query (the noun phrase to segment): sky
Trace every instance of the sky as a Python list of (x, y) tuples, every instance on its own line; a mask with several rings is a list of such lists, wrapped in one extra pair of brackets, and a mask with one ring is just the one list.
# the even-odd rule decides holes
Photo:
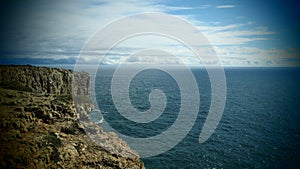
[[(173, 15), (187, 21), (196, 27), (208, 40), (211, 44), (223, 66), (300, 66), (300, 3), (290, 0), (275, 0), (271, 1), (251, 0), (200, 0), (196, 1), (190, 0), (183, 1), (165, 0), (144, 1), (132, 0), (119, 1), (99, 0), (85, 1), (55, 0), (51, 1), (41, 0), (34, 0), (22, 1), (12, 0), (0, 2), (0, 17), (1, 21), (0, 34), (0, 64), (41, 64), (45, 65), (62, 64), (76, 64), (80, 51), (90, 37), (110, 23), (124, 17), (147, 12), (158, 12)], [(201, 64), (191, 52), (183, 45), (171, 39), (150, 35), (146, 35), (129, 39), (118, 45), (104, 60), (102, 64), (135, 63), (146, 62), (150, 60), (159, 63), (169, 63), (176, 64), (171, 58), (155, 55), (128, 57), (140, 50), (146, 48), (154, 48), (173, 53), (183, 59), (184, 63), (192, 65)], [(94, 63), (95, 55), (85, 58), (87, 62)], [(181, 31), (179, 26), (178, 31)]]

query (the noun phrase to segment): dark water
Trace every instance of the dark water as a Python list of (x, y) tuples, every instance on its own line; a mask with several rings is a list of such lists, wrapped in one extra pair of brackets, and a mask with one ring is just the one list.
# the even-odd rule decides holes
[[(205, 69), (193, 69), (193, 72), (199, 85), (200, 95), (200, 110), (194, 126), (187, 136), (176, 146), (170, 150), (160, 155), (142, 159), (145, 164), (146, 168), (300, 168), (300, 106), (299, 102), (300, 90), (300, 68), (225, 68), (227, 84), (227, 97), (225, 110), (222, 118), (216, 130), (209, 140), (202, 144), (198, 142), (199, 135), (208, 112), (210, 104), (210, 83)], [(126, 119), (118, 113), (113, 103), (110, 92), (110, 86), (113, 70), (108, 68), (98, 72), (96, 80), (96, 89), (97, 101), (101, 111), (110, 112), (103, 115), (112, 127), (121, 133), (134, 137), (148, 137), (156, 135), (166, 130), (173, 123), (177, 116), (180, 108), (181, 101), (179, 88), (174, 79), (166, 73), (153, 69), (140, 72), (132, 81), (129, 90), (129, 96), (134, 107), (143, 112), (151, 107), (148, 98), (150, 91), (157, 88), (164, 91), (168, 101), (165, 111), (158, 119), (149, 123), (143, 124), (133, 122)]]

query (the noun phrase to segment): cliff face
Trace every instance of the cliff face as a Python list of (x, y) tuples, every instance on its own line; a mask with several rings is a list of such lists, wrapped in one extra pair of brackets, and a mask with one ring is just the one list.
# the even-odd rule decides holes
[[(100, 127), (90, 122), (79, 123), (78, 118), (78, 114), (86, 116), (92, 105), (88, 100), (84, 101), (81, 100), (82, 104), (74, 106), (71, 94), (78, 96), (83, 96), (87, 97), (89, 94), (89, 76), (85, 73), (76, 73), (77, 75), (68, 70), (27, 66), (0, 66), (0, 74), (1, 72), (0, 84), (0, 168), (144, 168), (143, 164), (139, 159), (137, 153), (129, 148), (127, 144), (113, 133), (104, 133)], [(81, 80), (72, 92), (72, 86), (73, 75)], [(101, 146), (94, 143), (86, 133), (87, 132), (101, 142)]]
[[(37, 67), (31, 66), (0, 66), (0, 75), (1, 73), (0, 81), (0, 85), (8, 88), (33, 92), (38, 93), (64, 95), (72, 93), (72, 87), (74, 87), (73, 94), (80, 95), (90, 95), (90, 83), (89, 85), (90, 79), (88, 74), (82, 72), (78, 73), (76, 72), (74, 73), (70, 70), (61, 69), (57, 68)], [(73, 75), (75, 78), (77, 86), (72, 86), (72, 85)]]

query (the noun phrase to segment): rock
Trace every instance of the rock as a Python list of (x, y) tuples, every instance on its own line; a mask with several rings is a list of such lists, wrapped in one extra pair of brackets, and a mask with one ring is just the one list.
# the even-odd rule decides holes
[(18, 107), (14, 109), (16, 110), (14, 111), (20, 112), (24, 112), (24, 108), (22, 107)]
[[(2, 75), (0, 78), (0, 85), (2, 88), (13, 89), (20, 91), (27, 91), (31, 92), (49, 94), (64, 95), (68, 95), (72, 94), (77, 95), (86, 95), (86, 96), (90, 94), (90, 78), (88, 74), (83, 72), (73, 72), (70, 70), (68, 70), (57, 68), (37, 67), (25, 65), (27, 66), (0, 66), (0, 74)], [(73, 85), (72, 81), (74, 75), (74, 81), (76, 81), (75, 85)], [(12, 95), (7, 97), (13, 97)]]
[[(113, 133), (107, 133), (103, 132), (102, 128), (91, 122), (81, 123), (78, 120), (78, 115), (88, 118), (88, 112), (94, 107), (89, 99), (89, 76), (85, 73), (77, 73), (67, 70), (51, 68), (27, 66), (0, 66), (0, 136), (0, 168), (144, 168), (144, 165), (136, 152), (131, 149), (127, 144)], [(89, 131), (86, 129), (90, 129), (90, 134), (101, 142), (97, 145), (83, 130)], [(77, 90), (72, 90), (72, 80), (73, 74), (78, 74), (73, 77), (80, 81), (77, 86), (73, 87)], [(78, 102), (75, 107), (73, 103), (72, 94)], [(18, 85), (13, 86), (9, 84)]]

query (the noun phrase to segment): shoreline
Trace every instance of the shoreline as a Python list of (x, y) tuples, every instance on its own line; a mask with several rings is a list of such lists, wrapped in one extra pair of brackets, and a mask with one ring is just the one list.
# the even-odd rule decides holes
[[(2, 76), (0, 79), (0, 102), (1, 106), (0, 111), (1, 115), (0, 128), (1, 137), (0, 152), (0, 164), (1, 168), (8, 168), (12, 167), (17, 168), (27, 167), (40, 168), (58, 167), (67, 168), (93, 168), (97, 167), (106, 168), (144, 168), (144, 164), (140, 159), (135, 151), (131, 150), (129, 146), (114, 133), (110, 132), (106, 133), (99, 127), (92, 122), (80, 123), (78, 119), (78, 115), (83, 114), (92, 108), (91, 102), (85, 102), (85, 107), (80, 107), (80, 105), (74, 105), (73, 94), (71, 89), (73, 72), (69, 70), (54, 68), (38, 67), (25, 65), (21, 66), (0, 66), (0, 72)], [(75, 87), (82, 97), (89, 98), (90, 88), (86, 86), (79, 85)], [(83, 77), (82, 85), (89, 85), (86, 80), (90, 80), (86, 73), (79, 73), (78, 75)], [(94, 143), (90, 137), (91, 135), (100, 138), (102, 142)]]

